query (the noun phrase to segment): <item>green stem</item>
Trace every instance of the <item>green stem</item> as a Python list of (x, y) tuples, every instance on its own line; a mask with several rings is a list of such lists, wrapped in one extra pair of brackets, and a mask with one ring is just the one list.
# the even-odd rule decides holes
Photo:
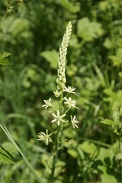
[(121, 138), (119, 134), (119, 152), (121, 152)]
[(60, 134), (61, 128), (60, 125), (57, 131), (56, 140), (55, 154), (54, 155), (52, 168), (51, 179), (52, 183), (54, 181), (54, 177), (56, 165), (57, 160), (58, 156), (59, 146)]
[[(61, 126), (61, 122), (60, 125), (58, 127), (56, 136), (55, 147), (55, 151), (53, 161), (52, 168), (51, 177), (51, 181), (54, 182), (54, 178), (56, 165), (57, 160), (58, 156), (59, 148), (61, 133), (61, 129), (62, 131)], [(62, 109), (63, 95), (63, 90), (60, 97), (59, 105), (59, 109), (60, 115), (62, 113)]]
[(6, 17), (7, 15), (8, 13), (9, 15), (9, 11), (8, 11), (10, 7), (14, 2), (16, 0), (12, 0), (14, 1), (11, 1), (9, 5), (7, 7), (6, 11), (4, 15), (0, 21), (0, 27)]
[[(121, 153), (121, 135), (119, 135), (119, 153)], [(122, 171), (122, 160), (120, 159), (119, 161), (120, 173), (121, 175)]]
[(4, 16), (2, 18), (0, 22), (0, 27), (6, 17), (8, 13), (6, 12)]

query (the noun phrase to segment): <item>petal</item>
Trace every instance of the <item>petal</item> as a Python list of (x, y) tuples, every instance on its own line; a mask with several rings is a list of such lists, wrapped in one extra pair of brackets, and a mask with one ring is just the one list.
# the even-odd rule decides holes
[(45, 133), (43, 132), (41, 132), (40, 135), (44, 135), (45, 137)]
[(48, 145), (48, 138), (46, 138), (46, 145)]
[(64, 114), (60, 117), (62, 118), (67, 115), (65, 114)]
[(60, 120), (58, 120), (57, 123), (58, 127), (60, 124)]
[(61, 119), (60, 120), (60, 121), (65, 122), (65, 120)]
[(57, 117), (61, 116), (60, 115), (60, 112), (58, 110), (57, 112)]
[(52, 123), (56, 121), (58, 120), (56, 119), (55, 119), (50, 122)]
[(56, 119), (57, 117), (53, 112), (52, 114)]

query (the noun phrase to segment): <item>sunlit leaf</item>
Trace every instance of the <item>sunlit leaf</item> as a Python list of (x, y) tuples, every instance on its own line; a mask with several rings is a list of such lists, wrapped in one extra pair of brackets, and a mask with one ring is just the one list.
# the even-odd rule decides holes
[(77, 27), (78, 31), (77, 32), (78, 36), (82, 38), (83, 40), (87, 42), (88, 41), (92, 41), (93, 39), (98, 37), (102, 35), (103, 34), (103, 30), (100, 23), (94, 22), (90, 22), (88, 18), (86, 17), (83, 18), (79, 20), (78, 21)]
[(67, 69), (66, 72), (67, 70), (67, 75), (70, 76), (76, 75), (75, 74), (77, 70), (77, 67), (75, 65), (71, 64), (68, 66), (67, 65)]
[(110, 161), (110, 165), (114, 164), (113, 163), (113, 158), (114, 156), (113, 149), (109, 149), (103, 148), (101, 147), (98, 155), (97, 160), (99, 160), (103, 162), (104, 163), (106, 163), (106, 161), (104, 160), (109, 159)]
[(46, 59), (50, 64), (51, 68), (56, 69), (57, 68), (58, 58), (58, 52), (54, 50), (50, 51), (46, 51), (42, 52), (41, 53), (40, 55)]
[(59, 2), (62, 6), (70, 11), (70, 12), (75, 13), (79, 11), (80, 9), (79, 4), (77, 4), (73, 3), (68, 0), (60, 0)]
[(118, 74), (122, 79), (122, 72), (119, 72)]
[(84, 141), (79, 147), (85, 152), (89, 154), (91, 154), (95, 153), (96, 149), (96, 146), (92, 143), (91, 143), (88, 141)]
[(122, 64), (122, 49), (120, 48), (119, 47), (116, 51), (116, 54), (114, 55), (109, 56), (109, 59), (112, 60), (114, 66), (116, 66)]
[(107, 125), (113, 125), (115, 123), (111, 120), (107, 119), (104, 120), (100, 122)]
[(108, 182), (113, 183), (117, 183), (118, 182), (116, 178), (112, 175), (106, 173), (101, 175), (102, 183), (110, 183)]
[(103, 44), (105, 48), (110, 49), (113, 47), (112, 40), (111, 40), (108, 38), (106, 38)]
[(76, 150), (74, 149), (68, 149), (67, 153), (68, 151), (68, 155), (69, 153), (71, 157), (76, 158), (77, 158), (78, 154)]

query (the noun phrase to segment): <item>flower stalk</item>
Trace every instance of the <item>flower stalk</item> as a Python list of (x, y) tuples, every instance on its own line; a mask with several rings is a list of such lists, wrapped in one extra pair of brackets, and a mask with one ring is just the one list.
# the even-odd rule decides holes
[(66, 28), (66, 31), (63, 38), (59, 51), (58, 65), (57, 76), (57, 81), (56, 79), (57, 85), (57, 90), (61, 93), (59, 103), (59, 114), (61, 114), (63, 115), (61, 116), (60, 116), (58, 124), (58, 128), (56, 136), (56, 140), (55, 145), (56, 145), (55, 150), (55, 154), (53, 160), (52, 170), (51, 177), (52, 181), (54, 181), (54, 177), (56, 165), (57, 159), (58, 158), (59, 144), (61, 140), (60, 137), (61, 139), (61, 132), (62, 122), (64, 122), (61, 117), (63, 117), (67, 114), (62, 114), (63, 113), (63, 94), (65, 87), (66, 80), (65, 71), (66, 61), (67, 49), (69, 42), (70, 37), (72, 29), (72, 25), (70, 21)]
[[(58, 126), (57, 132), (56, 135), (55, 147), (56, 145), (55, 150), (55, 151), (53, 159), (52, 169), (51, 176), (51, 181), (53, 182), (54, 181), (54, 177), (56, 165), (57, 160), (58, 156), (59, 148), (59, 144), (61, 140), (61, 122)], [(63, 90), (60, 97), (59, 106), (59, 111), (62, 112), (62, 109), (63, 105), (62, 107), (63, 95)]]

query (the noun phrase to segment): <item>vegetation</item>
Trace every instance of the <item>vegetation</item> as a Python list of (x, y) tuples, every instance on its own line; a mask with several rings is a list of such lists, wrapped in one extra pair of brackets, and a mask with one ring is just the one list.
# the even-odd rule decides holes
[[(121, 0), (55, 0), (29, 0), (1, 0), (0, 3), (0, 102), (0, 132), (1, 136), (0, 141), (1, 144), (0, 149), (0, 183), (36, 183), (38, 182), (49, 183), (53, 182), (58, 183), (113, 183), (122, 182), (122, 87), (122, 18), (122, 4)], [(72, 26), (72, 34), (70, 28), (69, 35), (65, 32), (67, 25)], [(61, 53), (67, 64), (59, 63), (62, 59)], [(64, 94), (69, 93), (69, 96)]]

